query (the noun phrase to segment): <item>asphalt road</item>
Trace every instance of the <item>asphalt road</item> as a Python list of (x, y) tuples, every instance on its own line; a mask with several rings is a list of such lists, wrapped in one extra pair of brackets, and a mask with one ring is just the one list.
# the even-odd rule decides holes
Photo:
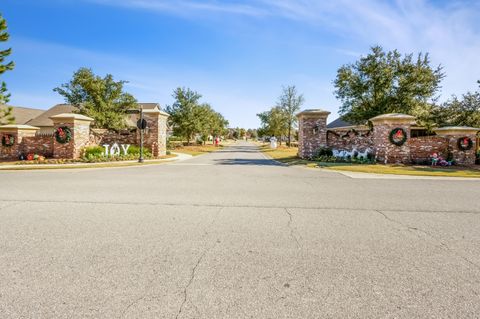
[(219, 152), (172, 164), (131, 168), (0, 172), (0, 318), (396, 318), (480, 318), (480, 181), (463, 181), (396, 179), (353, 179), (337, 173), (313, 169), (285, 167), (267, 159), (251, 144), (241, 143)]

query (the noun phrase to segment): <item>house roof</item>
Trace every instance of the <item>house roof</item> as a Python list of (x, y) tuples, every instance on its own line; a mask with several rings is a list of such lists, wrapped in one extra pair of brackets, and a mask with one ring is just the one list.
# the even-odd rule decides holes
[(327, 129), (331, 129), (343, 127), (349, 127), (354, 125), (348, 122), (347, 122), (340, 118), (337, 118), (337, 119), (333, 121), (327, 125)]
[(72, 113), (75, 109), (76, 108), (72, 105), (68, 104), (57, 104), (51, 108), (41, 114), (27, 123), (26, 124), (38, 127), (53, 127), (53, 121), (49, 118), (51, 117), (59, 114), (66, 113)]
[(0, 105), (0, 109), (4, 109), (10, 107), (12, 107), (12, 111), (13, 115), (15, 118), (15, 123), (19, 125), (21, 125), (25, 124), (31, 120), (35, 118), (44, 112), (46, 111), (44, 110), (31, 108), (15, 106), (5, 105)]
[[(57, 115), (67, 113), (73, 113), (76, 108), (75, 106), (68, 104), (58, 104), (45, 111), (43, 110), (38, 110), (40, 114), (39, 114), (25, 123), (17, 123), (20, 124), (26, 124), (31, 125), (37, 127), (53, 127), (53, 122), (50, 118)], [(146, 111), (153, 111), (157, 109), (160, 111), (160, 105), (157, 103), (138, 103), (138, 107), (142, 107)], [(136, 126), (138, 115), (133, 114), (127, 117), (127, 125), (132, 126)]]

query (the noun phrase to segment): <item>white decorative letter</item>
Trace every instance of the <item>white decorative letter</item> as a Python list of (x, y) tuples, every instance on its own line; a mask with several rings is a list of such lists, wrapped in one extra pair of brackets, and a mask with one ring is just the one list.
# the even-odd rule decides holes
[(119, 156), (120, 154), (120, 148), (118, 144), (116, 143), (114, 143), (111, 148), (110, 150), (110, 154), (114, 156)]
[(123, 143), (121, 146), (125, 156), (126, 155), (127, 155), (129, 147), (130, 147), (130, 144), (124, 145)]
[(105, 148), (105, 156), (108, 157), (109, 155), (109, 145), (107, 144), (103, 144), (105, 145), (101, 145)]

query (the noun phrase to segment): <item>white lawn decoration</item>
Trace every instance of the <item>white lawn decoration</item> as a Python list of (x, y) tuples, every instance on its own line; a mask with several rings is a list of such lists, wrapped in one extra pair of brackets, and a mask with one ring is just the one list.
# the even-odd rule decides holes
[(366, 159), (368, 154), (372, 151), (371, 150), (370, 148), (365, 149), (363, 152), (358, 151), (355, 147), (352, 151), (340, 150), (332, 150), (334, 158), (335, 157), (342, 158), (346, 158), (348, 157), (353, 158), (355, 153), (357, 153), (357, 158), (363, 157), (362, 158)]
[(123, 155), (127, 155), (128, 154), (128, 150), (130, 146), (130, 144), (123, 144), (119, 145), (118, 143), (114, 143), (110, 148), (110, 145), (108, 144), (101, 145), (105, 148), (105, 156), (119, 156), (121, 152), (122, 151), (123, 151)]

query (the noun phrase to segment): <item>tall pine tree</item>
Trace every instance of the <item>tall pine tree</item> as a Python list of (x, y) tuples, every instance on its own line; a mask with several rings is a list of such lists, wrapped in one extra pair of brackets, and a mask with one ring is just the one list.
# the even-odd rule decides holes
[[(0, 106), (0, 125), (11, 123), (13, 123), (15, 119), (13, 116), (11, 107), (4, 106), (2, 105), (8, 103), (10, 95), (7, 90), (6, 84), (3, 80), (0, 85)], [(11, 61), (7, 63), (5, 60), (11, 53), (11, 48), (3, 50), (0, 49), (0, 75), (14, 68), (14, 63)], [(0, 13), (0, 43), (8, 41), (9, 37), (7, 30), (7, 25), (6, 21)]]

